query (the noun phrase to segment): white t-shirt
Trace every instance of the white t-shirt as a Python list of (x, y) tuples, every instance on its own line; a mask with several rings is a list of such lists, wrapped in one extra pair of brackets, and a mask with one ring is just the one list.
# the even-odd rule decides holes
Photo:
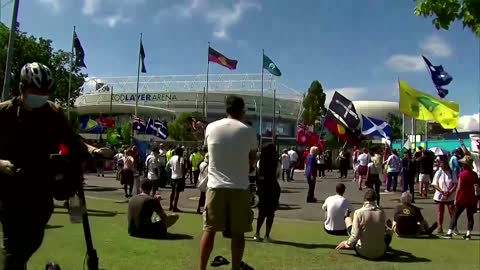
[(335, 194), (337, 195), (330, 196), (326, 199), (322, 207), (322, 209), (326, 211), (325, 229), (331, 231), (342, 230), (346, 229), (345, 219), (347, 212), (353, 212), (353, 207), (351, 202), (342, 196)]
[(379, 165), (376, 165), (372, 162), (371, 161), (368, 165), (368, 169), (370, 174), (375, 175), (379, 175), (381, 173), (382, 167), (379, 163)]
[(293, 150), (289, 150), (288, 152), (289, 158), (290, 156), (290, 161), (295, 162), (298, 160), (298, 156), (297, 152)]
[(290, 158), (288, 154), (284, 153), (281, 157), (281, 161), (282, 169), (289, 169), (290, 165)]
[(248, 189), (249, 185), (249, 152), (257, 150), (257, 140), (256, 131), (252, 128), (237, 120), (229, 118), (225, 118), (211, 123), (207, 126), (205, 133), (205, 143), (208, 147), (209, 155), (208, 178), (208, 189), (222, 188), (235, 189)]
[(154, 155), (152, 152), (147, 158), (146, 160), (147, 172), (147, 178), (150, 180), (157, 180), (158, 178), (157, 172), (159, 167), (158, 160)]
[(369, 154), (364, 153), (360, 154), (357, 158), (357, 161), (360, 166), (367, 166), (370, 161), (370, 157)]
[(454, 188), (452, 187), (458, 183), (458, 181), (457, 177), (455, 173), (448, 172), (444, 172), (444, 171), (440, 169), (435, 174), (432, 183), (432, 185), (438, 187), (440, 190), (445, 191), (453, 190), (453, 192), (447, 197), (443, 196), (438, 190), (435, 191), (434, 198), (433, 196), (434, 201), (447, 202), (451, 202), (455, 200), (456, 193)]
[(174, 179), (179, 179), (183, 178), (184, 174), (185, 159), (182, 157), (180, 159), (178, 155), (175, 155), (170, 158), (169, 162), (172, 172), (171, 178)]

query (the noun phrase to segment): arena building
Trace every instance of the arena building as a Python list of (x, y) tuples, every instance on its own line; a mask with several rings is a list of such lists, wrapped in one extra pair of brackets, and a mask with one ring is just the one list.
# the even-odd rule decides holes
[[(93, 118), (103, 115), (111, 115), (118, 118), (134, 115), (138, 97), (137, 115), (144, 118), (153, 117), (169, 121), (182, 112), (197, 112), (202, 115), (206, 113), (208, 122), (215, 121), (225, 116), (225, 98), (230, 94), (235, 94), (244, 98), (246, 105), (246, 117), (259, 132), (260, 128), (260, 115), (262, 82), (261, 74), (210, 74), (208, 80), (208, 94), (206, 88), (208, 78), (204, 75), (145, 76), (141, 76), (138, 83), (139, 94), (136, 96), (137, 82), (137, 77), (133, 76), (125, 77), (107, 77), (89, 78), (81, 88), (82, 94), (77, 98), (75, 105), (77, 112), (81, 115), (89, 115)], [(265, 138), (271, 136), (274, 116), (277, 134), (281, 140), (296, 140), (296, 134), (297, 122), (302, 112), (302, 105), (303, 93), (293, 89), (278, 81), (276, 77), (265, 74), (263, 82), (263, 112), (262, 133)], [(377, 118), (386, 119), (389, 113), (400, 115), (398, 103), (385, 101), (353, 101), (358, 113)], [(406, 130), (410, 130), (410, 121), (406, 121)]]

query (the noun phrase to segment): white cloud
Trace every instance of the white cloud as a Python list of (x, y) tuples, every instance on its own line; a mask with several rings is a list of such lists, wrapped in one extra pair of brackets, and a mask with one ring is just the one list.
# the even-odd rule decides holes
[(429, 37), (424, 41), (420, 44), (420, 48), (428, 55), (430, 56), (443, 58), (448, 57), (452, 54), (452, 50), (448, 44), (442, 38), (437, 35), (432, 35)]
[(459, 120), (459, 124), (457, 129), (460, 131), (474, 131), (479, 132), (480, 130), (480, 113), (476, 113), (478, 114), (460, 116)]
[(37, 0), (41, 3), (45, 5), (49, 8), (55, 13), (59, 13), (62, 9), (62, 0)]
[(171, 6), (163, 7), (158, 12), (156, 18), (157, 21), (165, 18), (169, 18), (176, 16), (176, 18), (186, 19), (200, 17), (213, 26), (213, 30), (212, 35), (218, 39), (227, 39), (229, 36), (229, 32), (230, 28), (239, 23), (240, 23), (244, 15), (251, 10), (261, 10), (260, 2), (243, 0), (236, 0), (233, 5), (226, 5), (223, 1), (207, 0), (188, 0), (181, 4), (175, 4)]
[(100, 25), (105, 25), (111, 28), (115, 28), (118, 24), (125, 24), (131, 22), (131, 19), (127, 17), (123, 16), (123, 14), (118, 13), (116, 14), (110, 15), (95, 19), (95, 23), (99, 24)]
[(326, 97), (326, 103), (330, 103), (331, 100), (335, 92), (337, 91), (348, 99), (353, 101), (356, 100), (362, 99), (367, 97), (368, 89), (364, 87), (346, 87), (342, 88), (330, 89), (325, 91)]
[(399, 55), (394, 55), (388, 58), (386, 62), (387, 66), (395, 71), (402, 72), (416, 72), (421, 71), (426, 69), (425, 64), (421, 56), (409, 55), (397, 54)]
[(87, 16), (91, 16), (96, 14), (95, 13), (100, 9), (101, 0), (84, 0), (84, 3), (82, 9), (82, 13)]

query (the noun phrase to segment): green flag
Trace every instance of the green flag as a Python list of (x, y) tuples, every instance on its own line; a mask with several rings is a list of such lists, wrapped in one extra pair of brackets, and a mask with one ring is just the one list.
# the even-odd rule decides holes
[(263, 68), (269, 71), (272, 75), (277, 76), (281, 76), (281, 72), (279, 69), (269, 57), (264, 54), (263, 55)]

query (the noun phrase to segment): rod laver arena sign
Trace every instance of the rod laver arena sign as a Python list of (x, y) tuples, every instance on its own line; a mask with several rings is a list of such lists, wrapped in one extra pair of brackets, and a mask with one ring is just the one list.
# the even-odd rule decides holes
[[(175, 94), (167, 93), (159, 93), (157, 94), (138, 94), (138, 101), (147, 102), (153, 102), (172, 101), (176, 101), (177, 99), (176, 95)], [(122, 103), (135, 102), (137, 94), (113, 94), (112, 97), (113, 101), (118, 103)]]

